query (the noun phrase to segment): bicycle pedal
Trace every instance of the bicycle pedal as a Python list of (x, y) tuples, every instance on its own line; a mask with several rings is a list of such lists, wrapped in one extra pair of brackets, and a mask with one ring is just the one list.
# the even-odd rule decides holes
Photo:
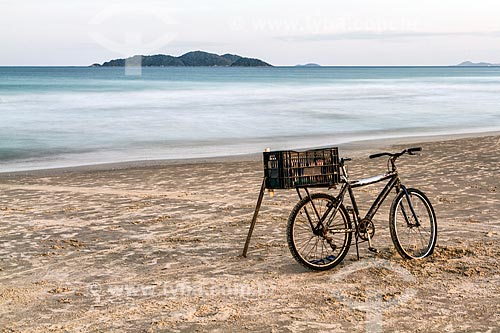
[(374, 253), (379, 254), (380, 252), (379, 250), (373, 247), (369, 247), (368, 250)]

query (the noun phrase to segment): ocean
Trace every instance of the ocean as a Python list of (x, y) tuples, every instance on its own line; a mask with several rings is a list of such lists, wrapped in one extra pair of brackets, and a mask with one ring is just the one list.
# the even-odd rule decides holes
[(143, 160), (198, 158), (262, 152), (267, 146), (274, 150), (335, 145), (358, 140), (491, 131), (500, 130), (500, 67), (323, 67), (215, 68), (195, 67), (143, 68), (141, 75), (127, 75), (124, 68), (52, 67), (0, 67), (0, 172)]

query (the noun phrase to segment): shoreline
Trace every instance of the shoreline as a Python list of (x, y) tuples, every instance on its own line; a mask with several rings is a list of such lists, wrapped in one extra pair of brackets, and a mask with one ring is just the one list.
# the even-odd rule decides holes
[[(231, 162), (250, 162), (261, 161), (261, 153), (250, 153), (252, 154), (230, 155), (209, 157), (203, 158), (198, 157), (194, 158), (166, 159), (137, 160), (117, 162), (105, 163), (86, 164), (74, 166), (34, 169), (15, 171), (0, 171), (0, 178), (6, 178), (20, 176), (42, 176), (55, 175), (63, 173), (95, 172), (138, 169), (149, 168), (161, 168), (169, 166), (192, 165)], [(361, 157), (378, 152), (377, 149), (381, 149), (392, 146), (406, 144), (410, 145), (415, 144), (450, 141), (471, 138), (480, 138), (500, 135), (500, 131), (488, 131), (484, 132), (479, 132), (452, 134), (426, 135), (418, 136), (388, 138), (368, 140), (357, 140), (338, 144), (339, 150), (341, 157)], [(325, 147), (323, 146), (316, 147), (290, 148), (290, 150), (304, 150)]]

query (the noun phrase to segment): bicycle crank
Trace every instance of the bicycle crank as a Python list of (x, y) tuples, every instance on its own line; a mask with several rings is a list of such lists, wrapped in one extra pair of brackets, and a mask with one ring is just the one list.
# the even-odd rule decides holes
[(367, 241), (374, 237), (375, 233), (375, 226), (373, 222), (369, 219), (365, 218), (365, 219), (361, 220), (358, 225), (358, 235), (362, 240)]

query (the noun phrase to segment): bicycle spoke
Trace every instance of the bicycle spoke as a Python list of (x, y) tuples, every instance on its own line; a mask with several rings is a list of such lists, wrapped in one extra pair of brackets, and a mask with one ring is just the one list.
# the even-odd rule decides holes
[(310, 223), (306, 220), (305, 220), (301, 222), (295, 227), (298, 227), (305, 230), (310, 231), (311, 231), (311, 227)]
[(317, 248), (318, 239), (316, 237), (316, 241), (315, 243), (311, 248), (311, 250), (304, 256), (307, 258), (309, 257), (311, 252), (316, 248)]
[(323, 258), (325, 257), (324, 250), (326, 251), (326, 249), (324, 247), (324, 241), (325, 240), (321, 241), (321, 257), (319, 258)]
[(301, 244), (303, 245), (299, 247), (299, 250), (301, 250), (305, 248), (311, 241), (315, 236), (313, 236), (315, 235), (311, 236), (308, 240)]

